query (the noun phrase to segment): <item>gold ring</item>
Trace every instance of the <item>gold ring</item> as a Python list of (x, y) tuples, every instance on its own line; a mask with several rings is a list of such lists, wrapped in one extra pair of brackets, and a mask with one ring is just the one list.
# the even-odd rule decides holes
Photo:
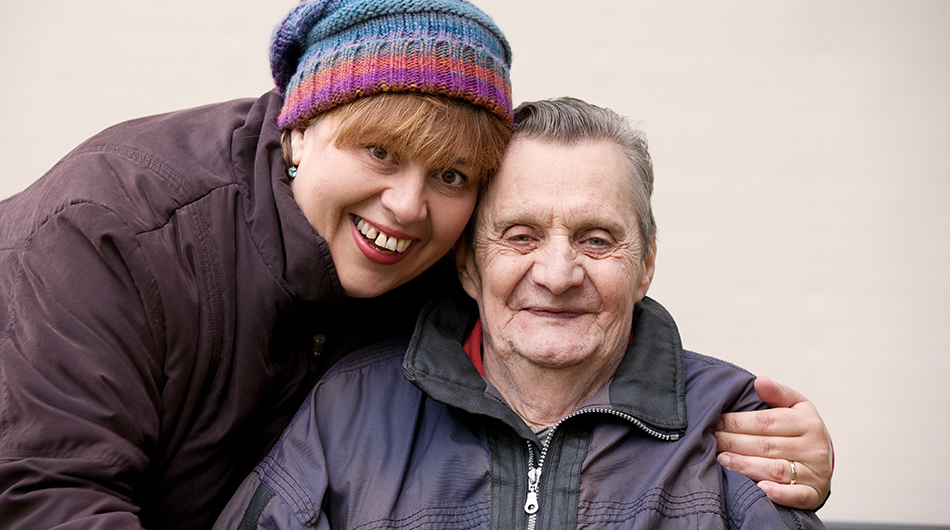
[(792, 485), (796, 484), (798, 475), (796, 463), (793, 461), (789, 460), (789, 461), (791, 468), (791, 480), (789, 484)]

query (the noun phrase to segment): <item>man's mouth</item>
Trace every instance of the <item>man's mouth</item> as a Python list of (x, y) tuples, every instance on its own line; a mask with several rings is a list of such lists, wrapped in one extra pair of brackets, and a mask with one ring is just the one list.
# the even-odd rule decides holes
[(397, 253), (403, 253), (412, 243), (412, 239), (401, 239), (389, 236), (378, 229), (358, 216), (354, 216), (355, 223), (359, 232), (368, 240), (381, 250), (384, 250)]
[(533, 307), (527, 309), (531, 314), (547, 318), (560, 319), (572, 319), (587, 314), (588, 312), (576, 309), (568, 309), (550, 308), (546, 307), (542, 308), (537, 308)]

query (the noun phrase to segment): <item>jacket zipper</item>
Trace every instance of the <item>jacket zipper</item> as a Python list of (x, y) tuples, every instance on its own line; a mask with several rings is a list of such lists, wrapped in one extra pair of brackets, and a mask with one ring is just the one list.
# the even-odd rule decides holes
[(524, 508), (525, 512), (529, 515), (527, 529), (531, 530), (535, 529), (539, 504), (538, 494), (541, 472), (541, 468), (550, 438), (548, 437), (544, 445), (539, 462), (537, 467), (534, 466), (534, 453), (532, 441), (528, 441), (528, 489), (526, 502)]
[(535, 530), (539, 505), (539, 495), (541, 474), (550, 443), (556, 431), (565, 421), (585, 413), (602, 413), (614, 415), (629, 421), (648, 434), (664, 441), (675, 441), (681, 437), (677, 434), (663, 434), (647, 426), (636, 418), (628, 414), (607, 408), (589, 408), (573, 412), (552, 426), (541, 449), (536, 467), (534, 464), (535, 460), (533, 442), (527, 440), (528, 450), (528, 464), (527, 479), (528, 488), (524, 510), (529, 516), (527, 530)]

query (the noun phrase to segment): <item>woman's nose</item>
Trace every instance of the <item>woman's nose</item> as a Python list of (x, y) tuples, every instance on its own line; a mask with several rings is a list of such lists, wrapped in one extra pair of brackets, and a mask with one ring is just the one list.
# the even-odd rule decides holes
[(392, 177), (391, 183), (382, 193), (382, 205), (393, 214), (397, 222), (404, 225), (408, 225), (423, 220), (427, 217), (426, 182), (426, 174), (420, 169), (406, 170)]

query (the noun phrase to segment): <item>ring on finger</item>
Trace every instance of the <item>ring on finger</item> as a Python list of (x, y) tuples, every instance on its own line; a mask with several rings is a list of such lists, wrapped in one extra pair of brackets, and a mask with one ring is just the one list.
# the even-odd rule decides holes
[(792, 485), (796, 484), (798, 476), (797, 467), (796, 463), (792, 460), (788, 460), (790, 464), (791, 470), (791, 480), (789, 484)]

